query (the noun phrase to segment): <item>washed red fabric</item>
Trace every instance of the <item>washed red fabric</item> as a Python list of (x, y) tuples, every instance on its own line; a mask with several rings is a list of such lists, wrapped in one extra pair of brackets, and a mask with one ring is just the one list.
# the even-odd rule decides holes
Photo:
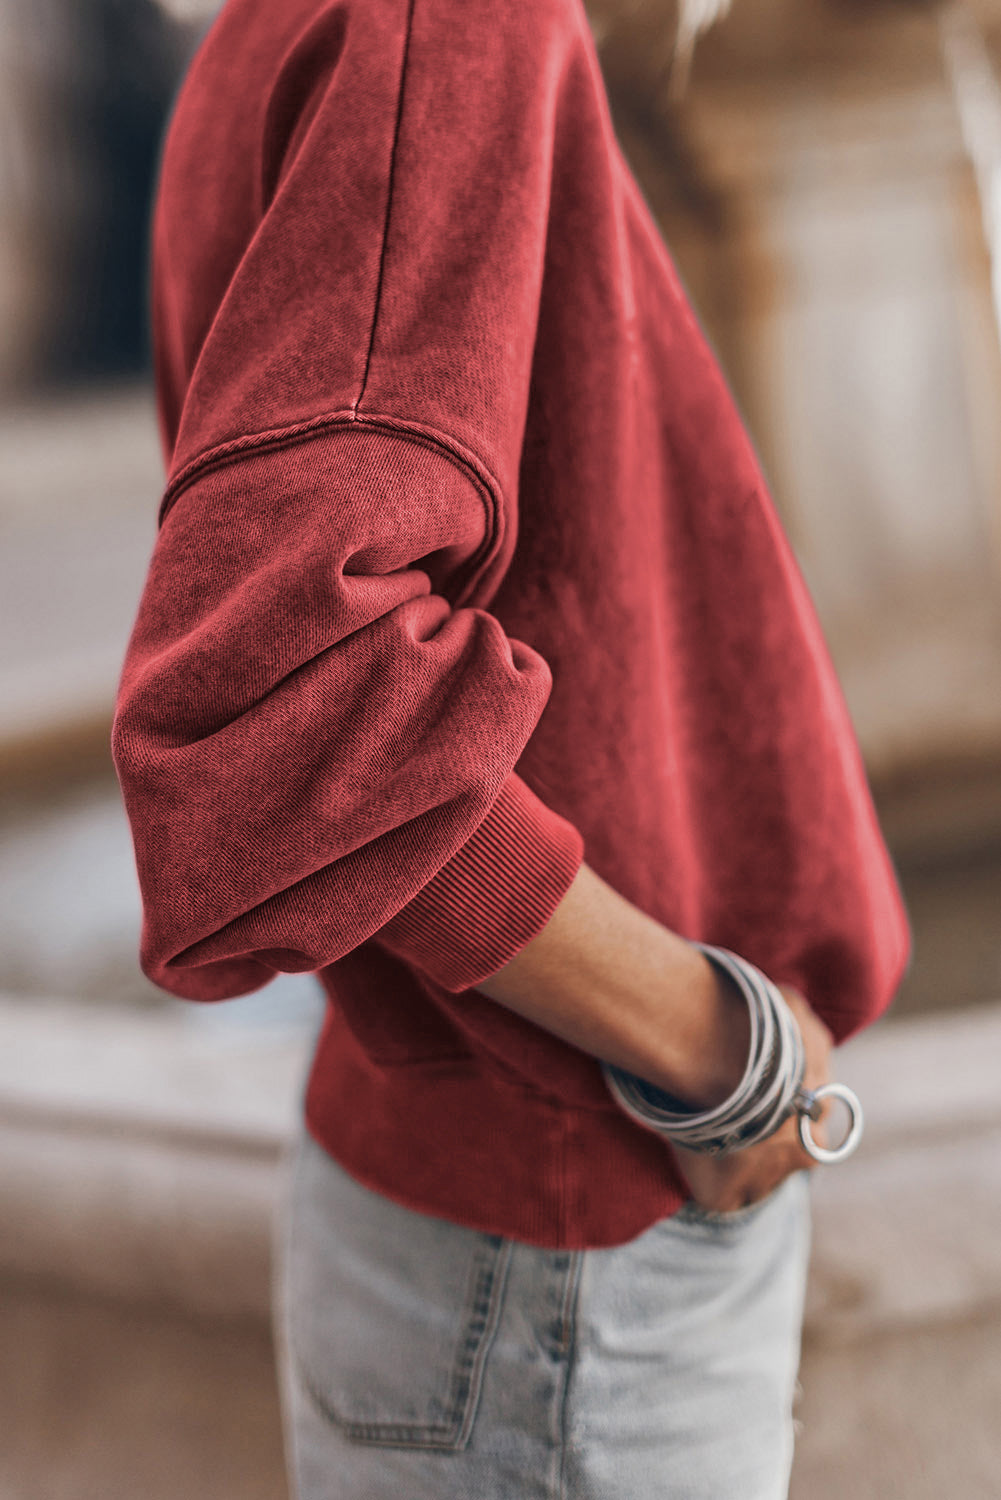
[(842, 1040), (887, 1006), (908, 962), (909, 929), (848, 715), (808, 594), (730, 393), (615, 135), (591, 33), (580, 0), (229, 0), (203, 41), (177, 99), (165, 144), (152, 234), (157, 395), (168, 476), (156, 539), (122, 670), (111, 741), (144, 900), (140, 967), (172, 995), (213, 1002), (259, 989), (281, 972), (315, 972), (329, 999), (303, 1105), (310, 1131), (358, 1180), (413, 1208), (553, 1248), (622, 1243), (680, 1205), (687, 1189), (667, 1149), (610, 1100), (595, 1059), (493, 1002), (476, 987), (543, 929), (584, 859), (631, 902), (681, 934), (730, 947), (803, 992)]

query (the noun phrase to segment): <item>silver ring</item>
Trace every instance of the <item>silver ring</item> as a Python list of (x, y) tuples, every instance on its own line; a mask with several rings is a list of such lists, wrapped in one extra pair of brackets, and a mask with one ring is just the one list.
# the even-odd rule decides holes
[[(859, 1098), (851, 1088), (841, 1083), (830, 1083), (813, 1090), (798, 1088), (794, 1101), (794, 1105), (799, 1115), (799, 1134), (804, 1149), (818, 1162), (827, 1164), (842, 1161), (856, 1149), (862, 1136), (864, 1123), (862, 1108)], [(829, 1097), (839, 1098), (847, 1106), (851, 1117), (848, 1132), (840, 1145), (832, 1149), (824, 1147), (814, 1141), (810, 1128), (811, 1121), (819, 1120), (822, 1110), (822, 1101)]]

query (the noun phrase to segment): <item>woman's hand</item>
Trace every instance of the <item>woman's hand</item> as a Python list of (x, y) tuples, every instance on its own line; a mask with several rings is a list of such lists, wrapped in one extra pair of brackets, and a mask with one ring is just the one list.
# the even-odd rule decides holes
[[(788, 1176), (797, 1170), (810, 1169), (819, 1164), (803, 1148), (799, 1136), (798, 1115), (793, 1114), (774, 1134), (758, 1144), (718, 1157), (672, 1145), (672, 1149), (697, 1203), (707, 1211), (724, 1213), (738, 1210), (769, 1194)], [(779, 985), (780, 990), (790, 1007), (801, 1031), (806, 1056), (803, 1086), (811, 1090), (829, 1082), (829, 1060), (833, 1042), (832, 1034), (798, 990), (788, 985)], [(811, 1126), (814, 1139), (821, 1145), (826, 1143), (825, 1123), (822, 1119)]]
[[(665, 927), (620, 895), (584, 862), (546, 926), (506, 964), (476, 986), (479, 991), (591, 1055), (645, 1079), (698, 1112), (721, 1104), (739, 1083), (746, 1065), (750, 1031), (748, 1008), (738, 986), (687, 939)], [(816, 1165), (800, 1144), (797, 1118), (791, 1118), (768, 1141), (719, 1158), (677, 1149), (677, 1158), (697, 1201), (710, 1211), (739, 1208), (767, 1194), (792, 1172)], [(828, 1058), (834, 1038), (797, 989), (779, 986), (802, 1031), (806, 1057), (804, 1085), (811, 1089), (828, 1081)], [(813, 1126), (818, 1144), (825, 1141), (821, 1122)]]

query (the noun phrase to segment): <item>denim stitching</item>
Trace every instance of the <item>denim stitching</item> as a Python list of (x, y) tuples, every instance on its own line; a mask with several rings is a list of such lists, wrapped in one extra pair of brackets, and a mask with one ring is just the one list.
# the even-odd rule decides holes
[(585, 1251), (576, 1251), (571, 1254), (560, 1314), (561, 1343), (565, 1356), (564, 1383), (559, 1413), (559, 1467), (557, 1479), (556, 1500), (566, 1500), (567, 1435), (568, 1415), (571, 1378), (576, 1356), (576, 1332), (581, 1278)]
[(479, 1402), (487, 1356), (498, 1328), (508, 1272), (513, 1250), (513, 1241), (508, 1239), (500, 1242), (497, 1252), (481, 1272), (480, 1301), (481, 1312), (477, 1318), (475, 1305), (474, 1320), (469, 1329), (462, 1361), (457, 1369), (454, 1397), (456, 1409), (464, 1405), (464, 1417), (461, 1421), (456, 1446), (465, 1447), (468, 1443)]

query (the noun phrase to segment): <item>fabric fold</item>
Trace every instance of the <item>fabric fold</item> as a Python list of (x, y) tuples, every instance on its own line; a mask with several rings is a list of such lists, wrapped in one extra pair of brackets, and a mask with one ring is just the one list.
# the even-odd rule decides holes
[(514, 774), (514, 766), (543, 712), (553, 681), (546, 661), (480, 608), (450, 604), (492, 545), (488, 510), (474, 478), (444, 451), (393, 433), (349, 425), (285, 448), (247, 451), (189, 483), (160, 528), (122, 672), (111, 749), (131, 824), (144, 909), (140, 962), (149, 979), (182, 997), (217, 1000), (259, 988), (278, 972), (313, 971), (329, 965), (397, 919), (382, 938), (449, 989), (465, 988), (499, 967), (545, 923), (583, 859), (582, 835)]

